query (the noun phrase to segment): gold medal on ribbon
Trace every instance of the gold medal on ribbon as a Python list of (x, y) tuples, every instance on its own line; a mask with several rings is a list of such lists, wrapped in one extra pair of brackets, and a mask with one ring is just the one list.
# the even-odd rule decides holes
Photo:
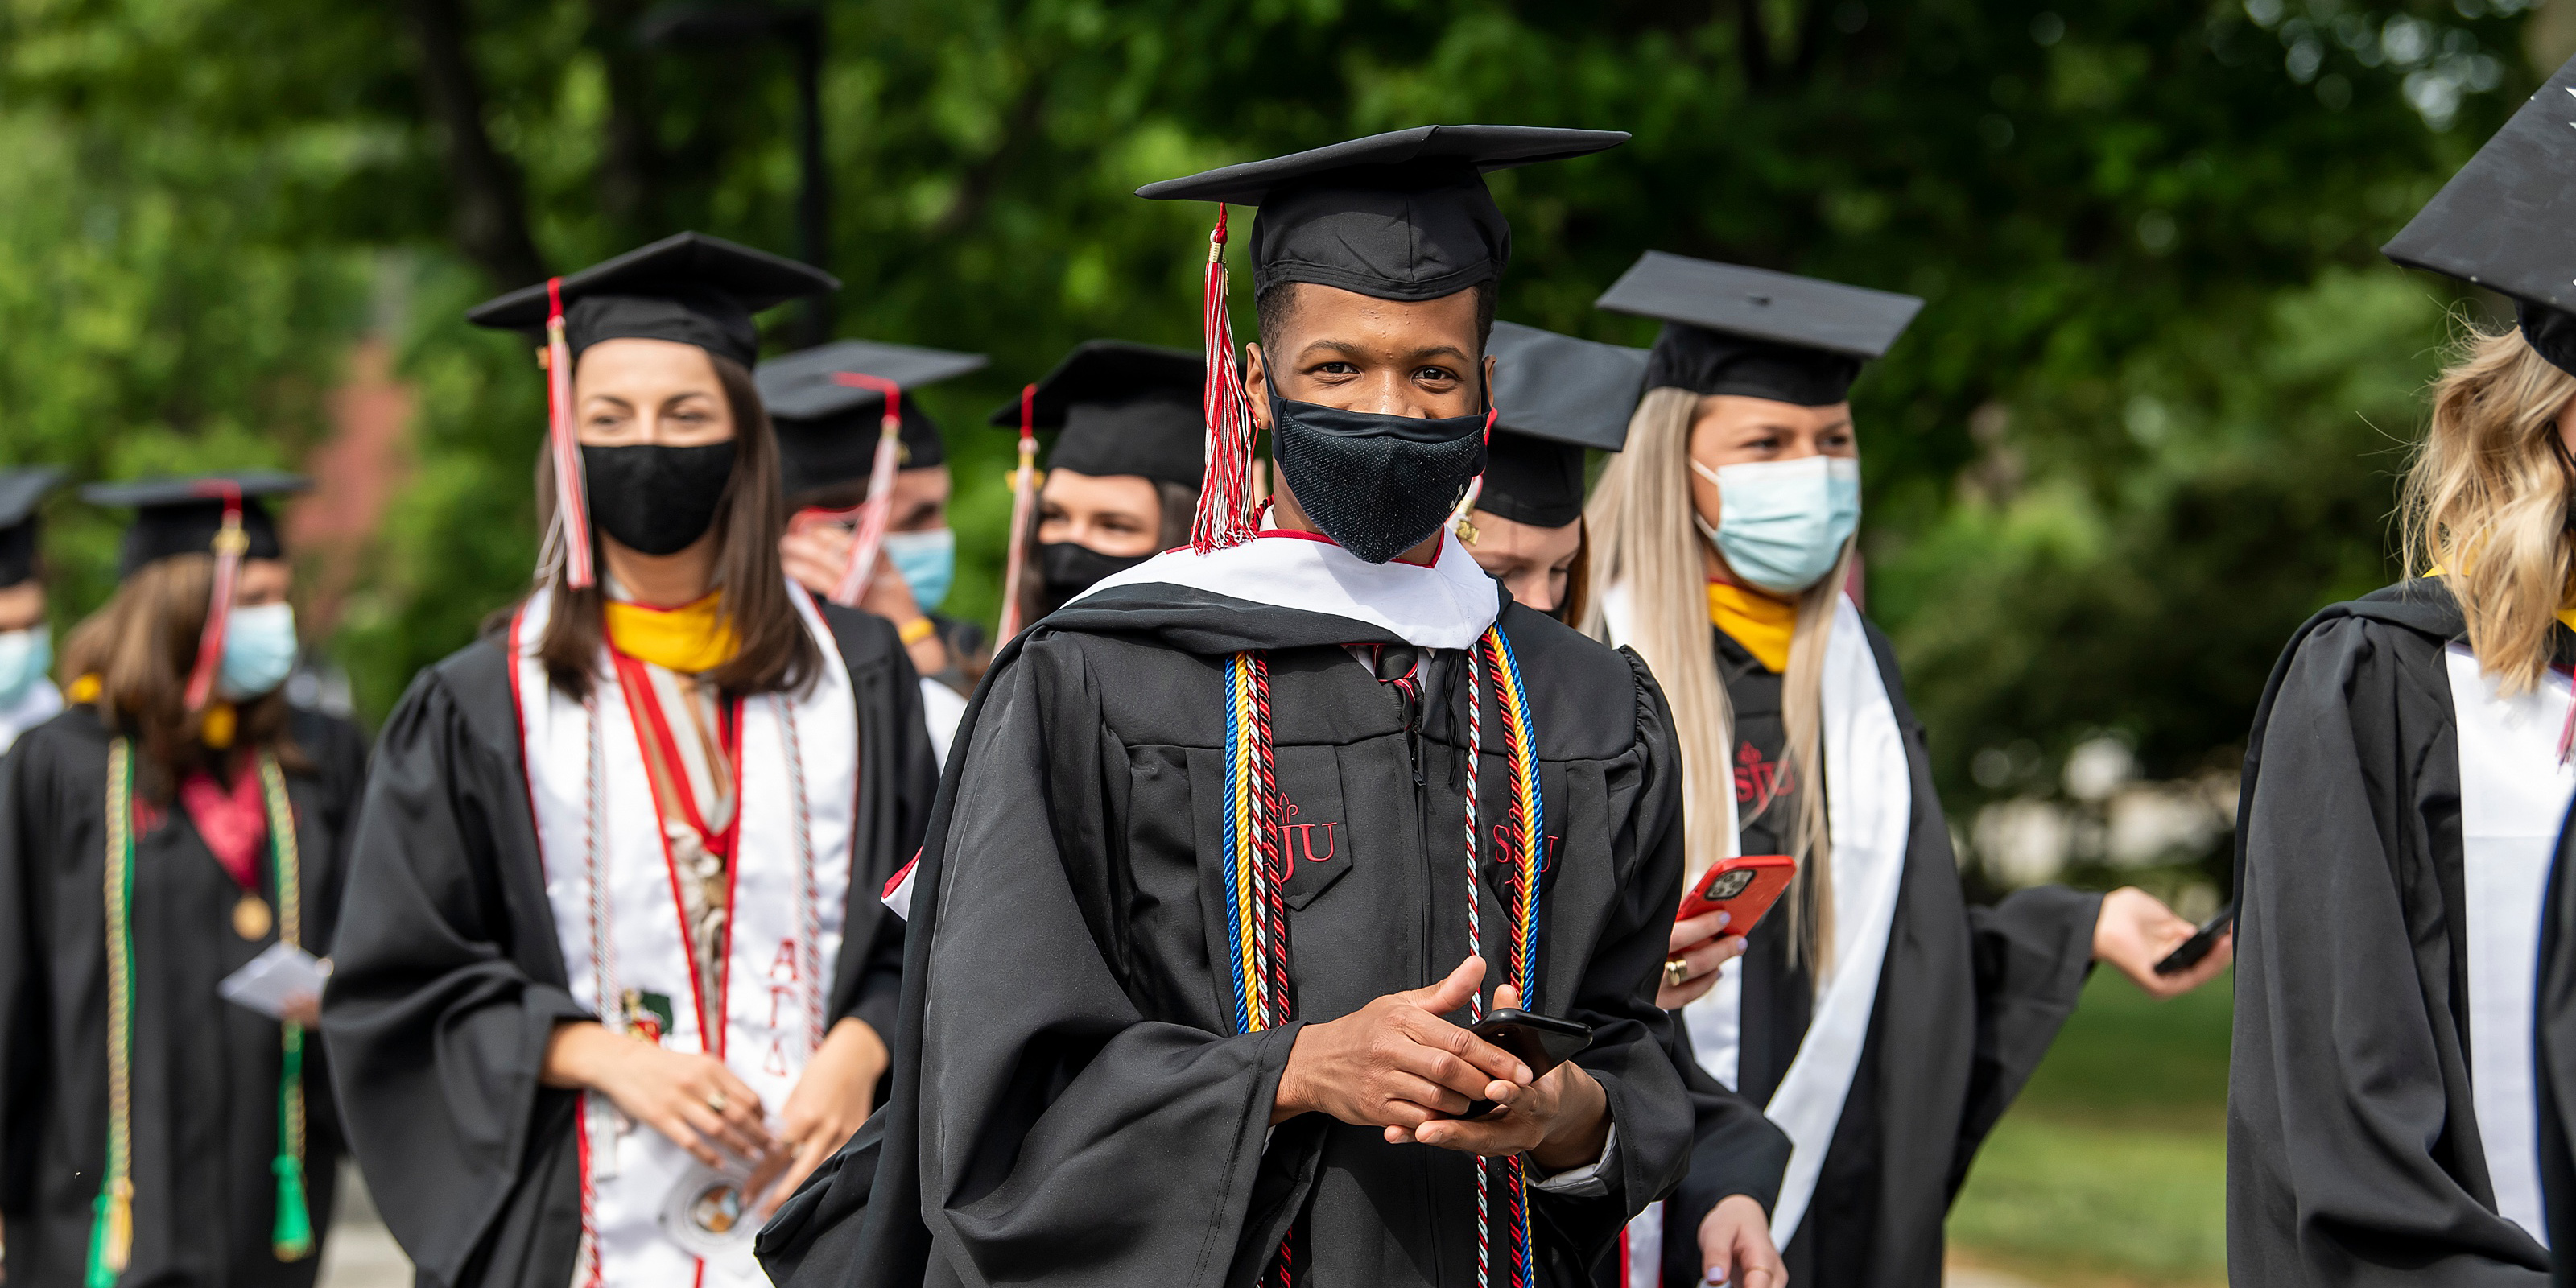
[(270, 905), (257, 894), (245, 893), (236, 904), (232, 914), (233, 927), (237, 935), (244, 940), (256, 941), (265, 937), (273, 926), (273, 917)]

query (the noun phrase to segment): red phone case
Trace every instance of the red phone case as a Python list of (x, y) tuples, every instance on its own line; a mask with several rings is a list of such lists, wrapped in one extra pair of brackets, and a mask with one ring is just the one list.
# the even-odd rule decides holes
[(1746, 935), (1784, 892), (1796, 871), (1796, 861), (1788, 855), (1735, 856), (1713, 865), (1683, 897), (1676, 918), (1681, 921), (1720, 909), (1730, 913), (1724, 936)]

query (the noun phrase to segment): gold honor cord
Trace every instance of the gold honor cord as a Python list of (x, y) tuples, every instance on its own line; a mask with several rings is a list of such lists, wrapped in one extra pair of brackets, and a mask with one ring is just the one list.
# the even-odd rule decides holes
[[(315, 1240), (308, 1207), (304, 1166), (306, 1115), (303, 1081), (304, 1026), (290, 1019), (282, 1023), (282, 1069), (279, 1087), (279, 1152), (272, 1164), (277, 1179), (276, 1214), (272, 1237), (273, 1254), (278, 1261), (293, 1262), (313, 1255)], [(274, 865), (273, 881), (279, 904), (279, 942), (300, 949), (300, 857), (285, 779), (273, 753), (262, 751), (258, 763), (268, 815)]]
[(109, 992), (108, 1043), (110, 1091), (108, 1147), (104, 1186), (96, 1204), (85, 1279), (85, 1288), (111, 1288), (130, 1260), (132, 1242), (131, 1121), (130, 1065), (132, 1028), (133, 947), (130, 923), (134, 848), (131, 826), (133, 771), (130, 742), (119, 737), (110, 744), (106, 794), (105, 921)]
[[(131, 917), (135, 847), (131, 824), (134, 771), (130, 742), (120, 737), (110, 745), (107, 791), (107, 846), (105, 900), (110, 1002), (109, 1026), (110, 1120), (106, 1182), (97, 1203), (84, 1288), (111, 1288), (129, 1263), (133, 1239), (131, 1161), (131, 1071), (134, 957)], [(303, 1026), (291, 1020), (282, 1023), (282, 1069), (279, 1087), (279, 1152), (272, 1164), (277, 1186), (272, 1251), (277, 1260), (294, 1262), (311, 1256), (315, 1248), (304, 1175), (306, 1120), (302, 1072)], [(274, 886), (280, 909), (280, 943), (300, 947), (300, 858), (284, 776), (273, 754), (263, 752), (258, 760), (272, 844)]]

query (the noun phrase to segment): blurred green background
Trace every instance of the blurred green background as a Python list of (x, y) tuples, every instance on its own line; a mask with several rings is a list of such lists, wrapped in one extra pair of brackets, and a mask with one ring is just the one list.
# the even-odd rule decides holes
[[(991, 353), (989, 371), (920, 395), (950, 429), (962, 566), (949, 611), (989, 621), (995, 610), (1010, 441), (980, 417), (1086, 337), (1194, 344), (1208, 208), (1135, 201), (1142, 182), (1423, 121), (1501, 121), (1630, 129), (1636, 140), (1605, 156), (1494, 176), (1516, 234), (1503, 318), (1637, 344), (1651, 326), (1591, 311), (1589, 300), (1647, 247), (1924, 295), (1914, 331), (1855, 391), (1865, 459), (1869, 607), (1897, 639), (1973, 884), (1988, 889), (2061, 872), (2090, 885), (2136, 879), (2202, 908), (2215, 903), (2239, 740), (2278, 645), (2313, 608), (2389, 580), (2392, 494), (2445, 341), (2493, 304), (2383, 264), (2374, 250), (2576, 44), (2576, 0), (1603, 0), (1576, 6), (1491, 0), (834, 0), (811, 27), (651, 42), (642, 34), (672, 13), (634, 0), (0, 0), (0, 459), (64, 463), (81, 479), (243, 464), (312, 465), (332, 481), (304, 527), (308, 626), (352, 678), (361, 717), (379, 719), (418, 668), (456, 648), (523, 588), (534, 549), (530, 472), (545, 421), (525, 343), (463, 326), (464, 305), (684, 227), (797, 252), (797, 31), (816, 31), (837, 333)], [(2053, 1220), (2011, 1221), (1975, 1201), (2040, 1177), (2023, 1205), (2072, 1202), (2047, 1169), (2099, 1145), (2070, 1108), (2008, 1119), (1962, 1209), (1969, 1242), (2046, 1244)], [(60, 621), (77, 619), (109, 590), (115, 519), (62, 496), (47, 509)], [(2156, 1012), (2190, 1060), (2223, 1059), (2223, 1000)], [(2180, 1165), (2214, 1195), (2214, 1135), (2141, 1135), (2139, 1166)], [(2215, 1228), (2120, 1273), (2199, 1275)], [(2089, 1010), (2032, 1099), (2095, 1042)]]

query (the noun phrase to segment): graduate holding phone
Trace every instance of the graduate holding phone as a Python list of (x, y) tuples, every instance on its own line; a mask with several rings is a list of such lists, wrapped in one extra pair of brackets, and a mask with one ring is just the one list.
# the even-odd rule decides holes
[(1601, 604), (1588, 627), (1643, 654), (1670, 696), (1687, 768), (1685, 791), (1694, 881), (1736, 855), (1785, 856), (1797, 865), (1778, 904), (1752, 926), (1714, 911), (1676, 923), (1660, 1001), (1682, 1012), (1677, 1062), (1760, 1103), (1794, 1144), (1787, 1161), (1702, 1138), (1689, 1178), (1661, 1215), (1631, 1228), (1631, 1249), (1660, 1240), (1663, 1284), (1690, 1284), (1719, 1271), (1750, 1288), (1764, 1276), (1729, 1263), (1747, 1225), (1767, 1223), (1799, 1288), (1939, 1284), (1945, 1211), (1979, 1143), (2045, 1053), (2094, 962), (2108, 960), (2153, 994), (2170, 997), (2215, 976), (2229, 961), (2223, 947), (2187, 971), (2158, 975), (2154, 966), (2195, 928), (2134, 888), (2104, 896), (2051, 887), (2022, 891), (1991, 908), (1967, 907), (1916, 724), (1887, 642), (1849, 597), (1860, 503), (1858, 444), (1847, 395), (1864, 362), (1886, 352), (1921, 306), (1915, 298), (1650, 252), (1599, 300), (1601, 308), (1663, 319), (1625, 451), (1609, 465), (1589, 507)]

